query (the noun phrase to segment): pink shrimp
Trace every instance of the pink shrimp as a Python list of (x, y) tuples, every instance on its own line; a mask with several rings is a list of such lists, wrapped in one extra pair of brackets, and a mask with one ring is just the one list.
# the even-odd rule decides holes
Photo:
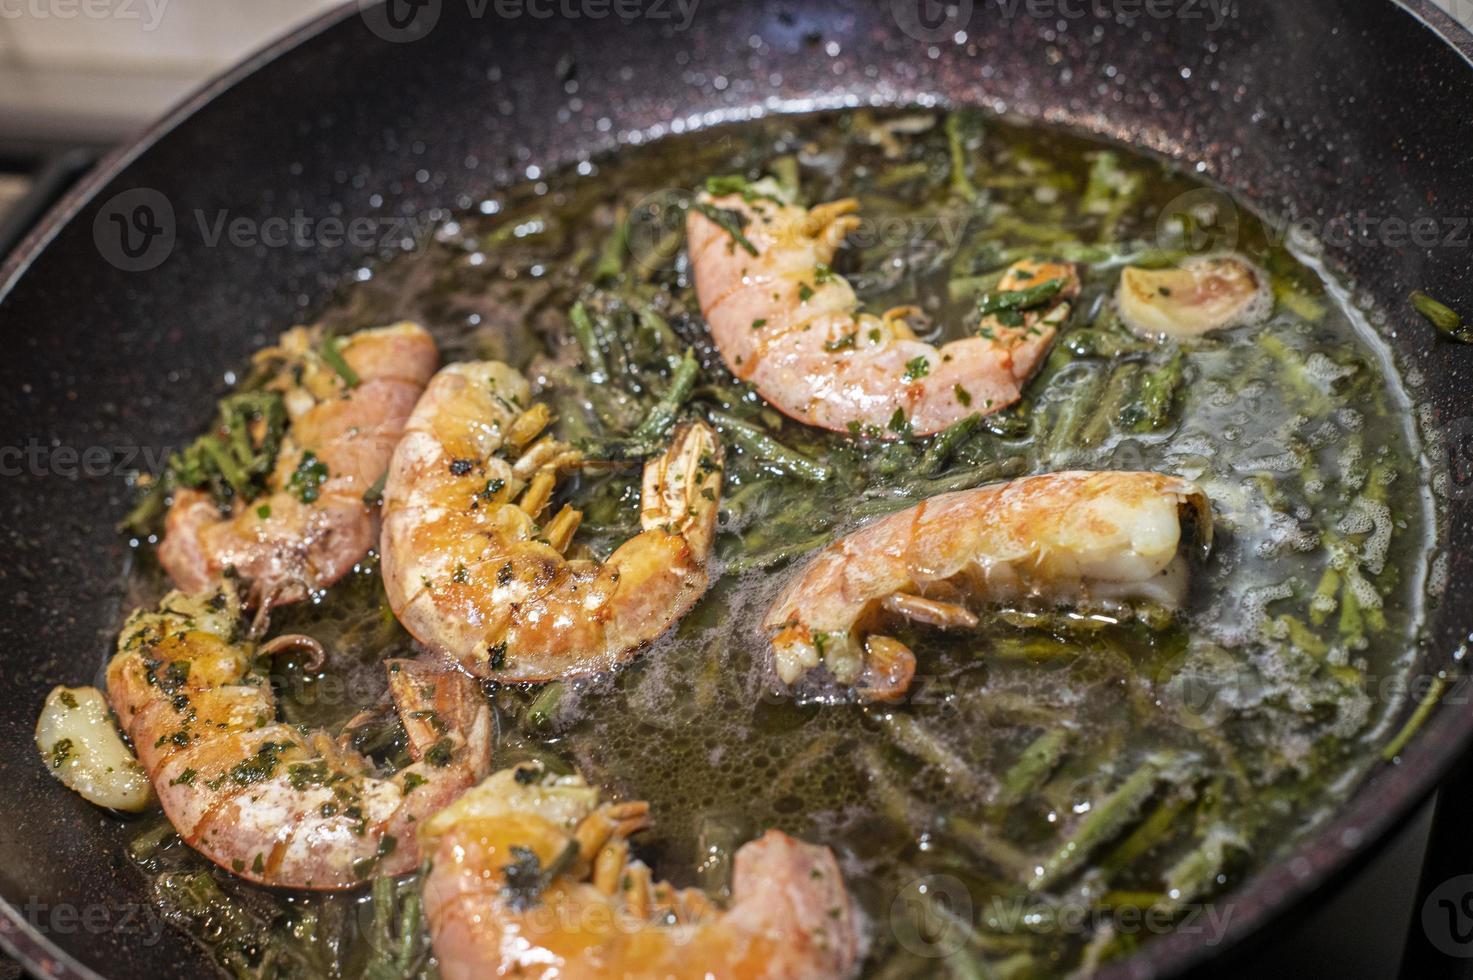
[(581, 462), (576, 450), (542, 433), (553, 417), (545, 404), (532, 402), (527, 380), (499, 361), (450, 364), (435, 377), (416, 408), (394, 457), (385, 492), (382, 556), (385, 587), (392, 610), (407, 630), (430, 649), (453, 658), (473, 674), (509, 682), (550, 680), (609, 669), (664, 632), (705, 594), (721, 486), (721, 449), (711, 428), (697, 421), (676, 428), (668, 451), (646, 463), (641, 501), (641, 532), (620, 545), (606, 561), (565, 557), (582, 516), (570, 506), (543, 518), (560, 472)]
[(498, 976), (571, 980), (612, 980), (657, 977), (667, 980), (840, 980), (858, 971), (859, 943), (853, 907), (832, 852), (772, 830), (735, 852), (731, 904), (723, 910), (702, 892), (653, 881), (648, 866), (629, 859), (628, 837), (648, 824), (647, 803), (598, 804), (598, 792), (577, 776), (555, 777), (528, 766), (496, 773), (426, 824), (421, 844), (433, 863), (424, 888), (425, 909), (442, 975), (448, 980)]
[(420, 864), (416, 833), (420, 823), (482, 777), (490, 764), (490, 709), (471, 678), (411, 661), (388, 662), (389, 688), (406, 728), (412, 763), (391, 776), (376, 776), (372, 764), (345, 742), (278, 721), (270, 680), (257, 668), (258, 657), (292, 644), (312, 645), (303, 637), (283, 637), (259, 647), (242, 639), (241, 604), (233, 576), (227, 576), (209, 592), (195, 595), (169, 593), (156, 611), (139, 610), (127, 621), (106, 674), (109, 700), (170, 821), (186, 843), (223, 868), (261, 885), (335, 891), (360, 885), (372, 874), (404, 874)]
[(1046, 353), (1058, 328), (1067, 320), (1080, 283), (1073, 265), (1025, 261), (1010, 267), (997, 288), (1007, 308), (983, 317), (974, 336), (937, 347), (918, 340), (904, 320), (913, 310), (904, 307), (878, 316), (860, 311), (860, 303), (849, 283), (828, 267), (840, 243), (858, 225), (857, 202), (849, 198), (807, 209), (757, 195), (736, 193), (714, 198), (706, 195), (701, 203), (736, 215), (745, 223), (739, 235), (692, 208), (686, 229), (701, 310), (728, 367), (781, 412), (808, 424), (841, 432), (859, 427), (870, 434), (889, 437), (907, 430), (919, 435), (933, 434), (973, 414), (990, 414), (1015, 403)]
[(1211, 540), (1211, 510), (1205, 492), (1185, 479), (1153, 473), (1070, 472), (1044, 475), (936, 497), (879, 520), (820, 551), (782, 593), (765, 618), (778, 676), (789, 685), (822, 664), (837, 683), (856, 686), (864, 699), (893, 700), (906, 693), (915, 669), (915, 655), (901, 642), (877, 631), (885, 620), (906, 619), (941, 628), (972, 628), (979, 620), (966, 604), (1041, 601), (1053, 604), (1144, 599), (1174, 610), (1184, 601), (1188, 569), (1180, 553), (1183, 513), (1192, 514), (1204, 545)]
[(191, 489), (177, 491), (168, 513), (158, 559), (177, 587), (188, 592), (206, 591), (231, 566), (251, 585), (247, 603), (262, 608), (298, 601), (333, 584), (376, 544), (379, 511), (364, 495), (383, 476), (409, 414), (437, 364), (439, 354), (429, 334), (415, 324), (403, 324), (361, 331), (344, 338), (335, 350), (342, 363), (335, 369), (324, 357), (320, 329), (296, 328), (282, 336), (280, 344), (256, 356), (274, 375), (268, 387), (281, 394), (289, 424), (264, 496), (249, 502), (237, 501), (225, 514), (207, 494)]

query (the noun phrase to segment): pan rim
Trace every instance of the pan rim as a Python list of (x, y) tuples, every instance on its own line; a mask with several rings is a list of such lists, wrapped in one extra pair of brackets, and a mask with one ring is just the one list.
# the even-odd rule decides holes
[[(1257, 896), (1247, 915), (1236, 919), (1216, 945), (1175, 930), (1161, 937), (1135, 955), (1106, 966), (1095, 975), (1101, 978), (1137, 978), (1182, 974), (1229, 950), (1238, 951), (1271, 928), (1282, 912), (1336, 886), (1371, 858), (1429, 797), (1460, 758), (1473, 747), (1473, 717), (1462, 719), (1451, 710), (1436, 712), (1396, 761), (1371, 768), (1346, 802), (1344, 810), (1297, 844), (1279, 861), (1249, 878), (1245, 888), (1220, 896), (1224, 903), (1238, 903), (1242, 894)], [(52, 207), (0, 266), (0, 304), (7, 298), (34, 262), (60, 231), (135, 160), (225, 92), (312, 39), (352, 17), (373, 0), (346, 0), (305, 22), (209, 80), (131, 140), (111, 151)], [(0, 947), (33, 975), (58, 980), (107, 980), (103, 976), (59, 948), (7, 900), (0, 898)], [(1391, 0), (1454, 51), (1473, 69), (1473, 33), (1430, 0)], [(1462, 677), (1447, 694), (1473, 697), (1473, 677)], [(1369, 788), (1377, 783), (1374, 807)]]

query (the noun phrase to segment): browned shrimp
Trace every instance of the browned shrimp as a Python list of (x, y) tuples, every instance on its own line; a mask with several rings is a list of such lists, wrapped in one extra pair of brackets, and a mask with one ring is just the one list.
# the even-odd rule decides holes
[(762, 196), (740, 193), (702, 200), (711, 207), (736, 214), (744, 223), (740, 239), (695, 208), (690, 213), (686, 230), (700, 305), (716, 344), (733, 374), (753, 384), (771, 405), (801, 422), (841, 432), (859, 427), (876, 436), (891, 437), (907, 429), (919, 435), (933, 434), (973, 414), (990, 414), (1014, 404), (1045, 355), (1059, 327), (1067, 320), (1080, 283), (1073, 265), (1025, 261), (1010, 267), (998, 287), (999, 296), (1012, 297), (1014, 306), (983, 317), (974, 336), (938, 347), (918, 340), (905, 322), (911, 308), (894, 309), (879, 317), (860, 311), (860, 302), (848, 282), (828, 268), (838, 246), (858, 225), (857, 202), (849, 198), (807, 209)]
[(424, 888), (425, 908), (441, 973), (448, 980), (498, 976), (568, 980), (627, 980), (658, 977), (662, 980), (824, 980), (854, 976), (860, 957), (853, 907), (832, 852), (773, 831), (739, 849), (734, 858), (732, 901), (724, 911), (702, 892), (653, 881), (649, 867), (629, 858), (628, 836), (648, 824), (648, 807), (645, 803), (598, 804), (598, 792), (577, 776), (555, 777), (526, 766), (497, 773), (434, 818), (423, 828), (423, 847), (433, 863)]
[(158, 558), (176, 586), (189, 593), (207, 590), (232, 566), (249, 583), (248, 604), (263, 608), (298, 601), (333, 584), (370, 550), (378, 534), (377, 507), (365, 500), (365, 493), (383, 476), (407, 418), (438, 362), (438, 352), (429, 334), (415, 324), (404, 324), (361, 331), (342, 339), (337, 350), (342, 362), (337, 370), (324, 361), (320, 329), (296, 328), (283, 335), (279, 345), (256, 356), (273, 370), (272, 389), (281, 392), (289, 424), (266, 495), (223, 512), (208, 495), (192, 489), (177, 492), (168, 513)]
[(560, 472), (582, 461), (574, 449), (542, 434), (552, 417), (546, 405), (531, 402), (529, 383), (514, 369), (494, 361), (450, 364), (434, 378), (412, 415), (393, 460), (386, 486), (381, 554), (386, 591), (394, 613), (409, 632), (430, 649), (449, 656), (476, 675), (506, 681), (540, 681), (607, 670), (665, 631), (705, 593), (721, 483), (721, 451), (712, 430), (700, 422), (678, 428), (666, 453), (646, 464), (641, 502), (641, 531), (602, 561), (565, 557), (582, 515), (567, 505), (550, 518), (543, 517)]
[(169, 593), (156, 611), (138, 610), (126, 623), (107, 673), (108, 697), (174, 828), (189, 845), (223, 868), (263, 885), (331, 891), (356, 886), (373, 874), (402, 874), (419, 866), (417, 831), (421, 822), (483, 776), (490, 763), (490, 711), (474, 681), (462, 674), (440, 671), (412, 661), (388, 662), (390, 690), (404, 723), (415, 762), (389, 777), (375, 776), (372, 763), (343, 742), (278, 721), (272, 689), (256, 661), (287, 645), (311, 643), (300, 637), (280, 638), (259, 648), (243, 639), (240, 602), (233, 578), (227, 575), (212, 591), (196, 595)]
[(882, 519), (827, 547), (789, 584), (765, 618), (778, 676), (789, 685), (822, 664), (837, 683), (857, 686), (862, 697), (890, 701), (906, 693), (915, 669), (915, 656), (902, 642), (876, 632), (887, 618), (902, 618), (942, 628), (973, 628), (979, 621), (965, 603), (1039, 601), (1052, 604), (1144, 599), (1174, 610), (1186, 596), (1187, 566), (1180, 553), (1183, 512), (1191, 514), (1204, 545), (1211, 542), (1211, 510), (1205, 492), (1185, 479), (1153, 473), (1068, 471), (939, 496)]

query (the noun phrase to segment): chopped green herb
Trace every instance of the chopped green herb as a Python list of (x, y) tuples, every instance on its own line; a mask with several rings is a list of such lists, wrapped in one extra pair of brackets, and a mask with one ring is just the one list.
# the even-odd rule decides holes
[(50, 759), (52, 768), (59, 768), (71, 758), (74, 748), (73, 740), (67, 738), (63, 738), (54, 743), (50, 751)]
[(304, 504), (310, 504), (319, 499), (321, 487), (329, 477), (328, 467), (312, 451), (305, 451), (288, 481), (287, 489)]
[(930, 373), (931, 366), (929, 361), (923, 354), (907, 362), (904, 377), (908, 380), (916, 380), (926, 376)]
[(359, 375), (355, 372), (342, 355), (340, 350), (341, 338), (330, 336), (324, 339), (319, 351), (321, 358), (344, 382), (349, 389), (357, 387), (361, 382)]
[(383, 497), (388, 473), (386, 469), (365, 492), (362, 497), (364, 503), (370, 506), (380, 506), (383, 502)]
[(758, 250), (745, 235), (743, 231), (741, 216), (734, 212), (717, 208), (707, 203), (697, 201), (690, 206), (717, 225), (731, 237), (735, 243), (753, 256), (758, 255)]
[(446, 766), (452, 761), (453, 753), (453, 744), (448, 737), (439, 740), (424, 753), (424, 760), (436, 768), (442, 768)]

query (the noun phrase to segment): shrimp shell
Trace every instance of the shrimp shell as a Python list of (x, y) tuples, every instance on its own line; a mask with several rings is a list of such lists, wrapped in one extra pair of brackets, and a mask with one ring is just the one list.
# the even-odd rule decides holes
[(839, 684), (856, 686), (864, 699), (893, 700), (906, 693), (915, 668), (914, 655), (904, 644), (877, 631), (888, 616), (945, 628), (971, 628), (979, 622), (965, 603), (1043, 602), (1055, 604), (1146, 598), (1174, 611), (1184, 601), (1188, 568), (1180, 553), (1182, 513), (1191, 514), (1204, 549), (1210, 545), (1212, 522), (1209, 500), (1198, 486), (1177, 477), (1145, 472), (1063, 472), (942, 495), (875, 522), (823, 549), (788, 585), (764, 618), (779, 678), (790, 685), (822, 663)]
[[(268, 386), (281, 392), (290, 423), (264, 497), (247, 503), (238, 501), (226, 515), (207, 494), (190, 488), (176, 492), (165, 521), (165, 535), (156, 554), (175, 586), (186, 592), (203, 592), (219, 581), (226, 568), (234, 568), (251, 586), (247, 604), (264, 608), (298, 601), (337, 582), (371, 549), (378, 535), (378, 509), (364, 500), (365, 493), (383, 476), (409, 414), (438, 362), (438, 350), (428, 333), (413, 323), (402, 324), (361, 331), (344, 338), (337, 353), (359, 380), (353, 387), (321, 361), (321, 330), (297, 327), (283, 336), (279, 345), (257, 355), (257, 362), (271, 367), (276, 379)], [(289, 490), (290, 481), (309, 452), (327, 469), (315, 500), (304, 500)]]
[(416, 831), (421, 823), (485, 774), (490, 758), (491, 721), (488, 707), (472, 679), (409, 661), (388, 661), (389, 687), (406, 727), (413, 763), (389, 777), (375, 777), (371, 763), (348, 745), (279, 721), (270, 682), (256, 667), (256, 649), (242, 641), (241, 604), (233, 578), (227, 577), (214, 591), (194, 596), (171, 592), (155, 611), (138, 610), (127, 622), (107, 671), (108, 698), (156, 791), (166, 815), (184, 841), (224, 869), (263, 885), (336, 891), (361, 885), (370, 874), (404, 874), (419, 865)]
[(836, 431), (860, 429), (876, 437), (893, 438), (904, 432), (931, 435), (973, 414), (990, 414), (1014, 404), (1043, 359), (1057, 331), (1067, 319), (1080, 286), (1076, 269), (1068, 264), (1026, 261), (1010, 267), (997, 289), (1013, 293), (1058, 280), (1055, 294), (1046, 302), (1007, 321), (1001, 314), (983, 317), (977, 335), (938, 347), (917, 340), (905, 320), (914, 310), (894, 309), (879, 317), (860, 311), (860, 302), (849, 283), (827, 267), (846, 235), (859, 226), (856, 201), (842, 200), (808, 209), (749, 194), (702, 198), (703, 204), (739, 215), (745, 223), (741, 242), (697, 208), (691, 210), (686, 229), (700, 307), (728, 367), (783, 413), (807, 424)]
[(646, 464), (641, 501), (641, 532), (621, 545), (603, 562), (564, 556), (582, 514), (567, 506), (549, 519), (543, 515), (559, 472), (582, 463), (576, 450), (540, 433), (552, 420), (546, 406), (532, 401), (528, 382), (512, 368), (494, 361), (451, 364), (437, 375), (415, 409), (392, 462), (386, 488), (381, 552), (386, 590), (393, 611), (405, 628), (429, 649), (452, 658), (475, 675), (510, 682), (547, 680), (599, 672), (617, 665), (665, 631), (705, 593), (721, 483), (721, 451), (714, 432), (702, 422), (688, 423), (675, 431), (669, 451)]
[(648, 805), (639, 802), (598, 804), (598, 792), (577, 776), (555, 777), (524, 767), (495, 774), (425, 825), (422, 846), (432, 859), (424, 891), (426, 913), (442, 975), (448, 980), (498, 976), (575, 980), (627, 978), (762, 980), (823, 980), (856, 974), (860, 949), (854, 909), (832, 852), (774, 831), (742, 846), (734, 856), (732, 902), (724, 911), (700, 891), (653, 882), (649, 867), (629, 859), (628, 836), (648, 825)]

